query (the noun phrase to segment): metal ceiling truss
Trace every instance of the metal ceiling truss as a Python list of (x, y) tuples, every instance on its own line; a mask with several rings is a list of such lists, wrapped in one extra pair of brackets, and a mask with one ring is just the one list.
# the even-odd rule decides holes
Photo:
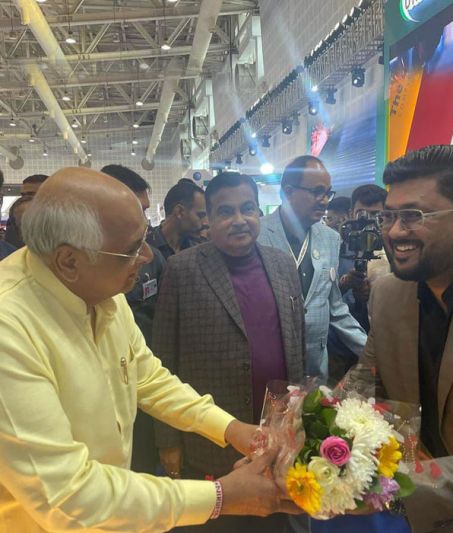
[[(80, 133), (101, 136), (107, 131), (128, 133), (134, 123), (140, 124), (148, 139), (147, 160), (151, 161), (162, 139), (167, 138), (164, 131), (166, 124), (175, 124), (184, 116), (197, 79), (212, 76), (222, 70), (224, 61), (232, 51), (227, 38), (229, 28), (237, 22), (240, 15), (258, 12), (258, 0), (180, 0), (175, 6), (164, 0), (152, 0), (150, 7), (144, 8), (141, 0), (129, 0), (127, 8), (120, 7), (116, 0), (83, 0), (73, 3), (68, 0), (54, 0), (39, 4), (33, 0), (0, 0), (0, 30), (2, 34), (0, 56), (0, 137), (5, 144), (2, 154), (10, 153), (9, 160), (18, 159), (9, 143), (22, 143), (22, 154), (28, 149), (26, 142), (32, 130), (38, 133), (37, 140), (49, 138), (50, 127), (36, 128), (51, 118), (59, 128), (51, 137), (65, 140), (62, 151), (69, 145), (83, 164), (88, 157), (80, 140)], [(161, 49), (164, 42), (170, 45), (169, 51)], [(13, 118), (17, 126), (13, 129), (8, 126)], [(75, 118), (80, 129), (71, 127)], [(138, 96), (143, 105), (136, 106)], [(72, 36), (76, 42), (65, 42)]]
[(212, 150), (210, 156), (211, 165), (217, 165), (234, 159), (237, 155), (245, 153), (252, 142), (250, 135), (252, 131), (258, 138), (271, 135), (282, 126), (283, 120), (290, 118), (296, 113), (305, 112), (314, 94), (310, 88), (317, 86), (317, 95), (322, 94), (336, 85), (351, 73), (353, 67), (364, 65), (382, 50), (384, 25), (384, 0), (367, 0), (361, 10), (357, 12), (355, 19), (347, 20), (347, 24), (338, 25), (305, 59), (304, 64), (294, 69), (290, 79), (282, 81), (277, 88), (271, 90), (250, 110), (231, 127), (221, 138), (219, 143)]

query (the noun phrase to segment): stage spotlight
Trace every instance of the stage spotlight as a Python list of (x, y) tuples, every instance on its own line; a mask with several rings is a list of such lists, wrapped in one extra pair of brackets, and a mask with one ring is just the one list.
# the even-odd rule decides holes
[(293, 129), (293, 125), (291, 120), (289, 119), (284, 119), (282, 123), (282, 133), (286, 135), (290, 135), (292, 133)]
[(356, 67), (352, 69), (351, 73), (351, 77), (352, 85), (355, 87), (363, 87), (365, 83), (365, 71), (366, 70), (361, 67)]
[(325, 101), (326, 105), (327, 104), (333, 105), (337, 103), (336, 102), (335, 94), (337, 91), (337, 89), (335, 88), (329, 88), (328, 90), (327, 88), (327, 93)]
[(308, 105), (308, 111), (310, 115), (317, 115), (319, 111), (319, 103), (316, 101), (310, 101)]
[(255, 143), (253, 143), (249, 145), (249, 153), (251, 156), (255, 156), (257, 153), (257, 144)]
[(266, 175), (272, 174), (274, 171), (274, 167), (271, 163), (267, 162), (265, 163), (264, 163), (260, 166), (260, 170), (261, 174)]
[(236, 157), (236, 164), (238, 165), (242, 165), (243, 163), (242, 156), (239, 152)]
[(270, 148), (270, 136), (268, 135), (264, 135), (262, 138), (262, 147), (265, 148)]

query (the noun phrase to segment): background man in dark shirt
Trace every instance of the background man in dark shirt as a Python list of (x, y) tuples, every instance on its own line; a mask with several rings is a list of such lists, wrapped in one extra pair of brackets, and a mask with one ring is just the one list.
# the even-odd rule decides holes
[[(15, 251), (15, 248), (0, 238), (0, 260), (4, 259), (6, 257), (10, 254)], [(2, 171), (0, 169), (0, 211), (1, 213), (1, 208), (3, 204), (3, 198), (2, 189), (4, 182), (4, 176)]]
[[(141, 267), (135, 286), (126, 296), (128, 302), (132, 310), (136, 322), (144, 336), (148, 346), (152, 348), (152, 327), (159, 285), (166, 263), (161, 253), (156, 248), (150, 247), (154, 258), (149, 262)], [(140, 472), (155, 473), (158, 462), (158, 456), (154, 441), (154, 426), (152, 418), (139, 409), (136, 418), (134, 425), (133, 446), (131, 468), (136, 471)], [(103, 167), (101, 171), (115, 178), (131, 189), (139, 200), (144, 213), (150, 206), (149, 194), (151, 188), (146, 181), (134, 171), (124, 166), (111, 164)]]
[[(257, 186), (249, 176), (226, 172), (215, 177), (206, 188), (206, 200), (212, 241), (184, 251), (170, 258), (161, 286), (154, 325), (153, 346), (164, 364), (197, 390), (212, 394), (218, 404), (248, 422), (259, 422), (266, 384), (271, 378), (299, 382), (303, 375), (303, 310), (299, 277), (292, 259), (283, 252), (256, 244), (260, 224)], [(186, 475), (201, 479), (208, 475), (216, 477), (231, 469), (238, 455), (228, 449), (219, 449), (156, 422), (156, 440), (160, 450), (162, 462), (171, 476), (179, 475), (183, 455)], [(282, 531), (286, 516), (262, 520), (250, 517), (221, 519), (201, 527), (201, 531), (237, 533)]]
[(187, 179), (182, 179), (169, 190), (164, 200), (165, 219), (160, 226), (151, 229), (147, 242), (159, 250), (166, 259), (172, 255), (199, 243), (200, 241), (200, 232), (207, 228), (207, 221), (204, 191), (194, 183)]
[[(404, 501), (410, 523), (415, 533), (453, 530), (453, 333), (451, 325), (453, 306), (453, 146), (441, 145), (427, 147), (409, 154), (387, 165), (384, 174), (384, 183), (390, 188), (381, 220), (385, 247), (394, 275), (385, 276), (376, 281), (371, 294), (370, 305), (371, 328), (364, 354), (357, 369), (351, 371), (351, 379), (359, 379), (361, 370), (371, 367), (376, 369), (386, 395), (392, 400), (421, 404), (421, 441), (426, 451), (437, 459), (443, 476), (431, 485), (418, 487), (414, 495)], [(423, 466), (429, 474), (431, 466), (427, 461)]]

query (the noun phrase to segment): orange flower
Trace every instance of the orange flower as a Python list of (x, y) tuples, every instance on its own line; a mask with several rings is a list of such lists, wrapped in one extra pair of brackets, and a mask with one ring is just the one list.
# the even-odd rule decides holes
[(296, 462), (295, 466), (289, 469), (286, 480), (286, 487), (289, 495), (296, 504), (310, 515), (315, 515), (321, 510), (321, 502), (322, 490), (313, 473), (308, 471), (306, 465), (302, 465)]
[(394, 437), (390, 437), (388, 443), (382, 446), (378, 453), (378, 458), (379, 462), (378, 469), (378, 473), (388, 478), (393, 478), (394, 474), (398, 469), (398, 464), (402, 457), (402, 453), (399, 451), (400, 445)]

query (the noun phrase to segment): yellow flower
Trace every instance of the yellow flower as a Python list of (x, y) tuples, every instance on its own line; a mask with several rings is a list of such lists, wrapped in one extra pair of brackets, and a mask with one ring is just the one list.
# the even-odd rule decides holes
[(378, 458), (379, 462), (378, 469), (379, 474), (391, 479), (398, 468), (398, 464), (402, 457), (402, 453), (399, 451), (400, 445), (394, 437), (390, 437), (388, 443), (382, 446), (378, 453)]
[(310, 515), (315, 515), (321, 510), (321, 500), (322, 490), (313, 473), (308, 471), (306, 465), (303, 465), (296, 463), (295, 466), (290, 468), (286, 480), (286, 487), (289, 495), (295, 503)]

